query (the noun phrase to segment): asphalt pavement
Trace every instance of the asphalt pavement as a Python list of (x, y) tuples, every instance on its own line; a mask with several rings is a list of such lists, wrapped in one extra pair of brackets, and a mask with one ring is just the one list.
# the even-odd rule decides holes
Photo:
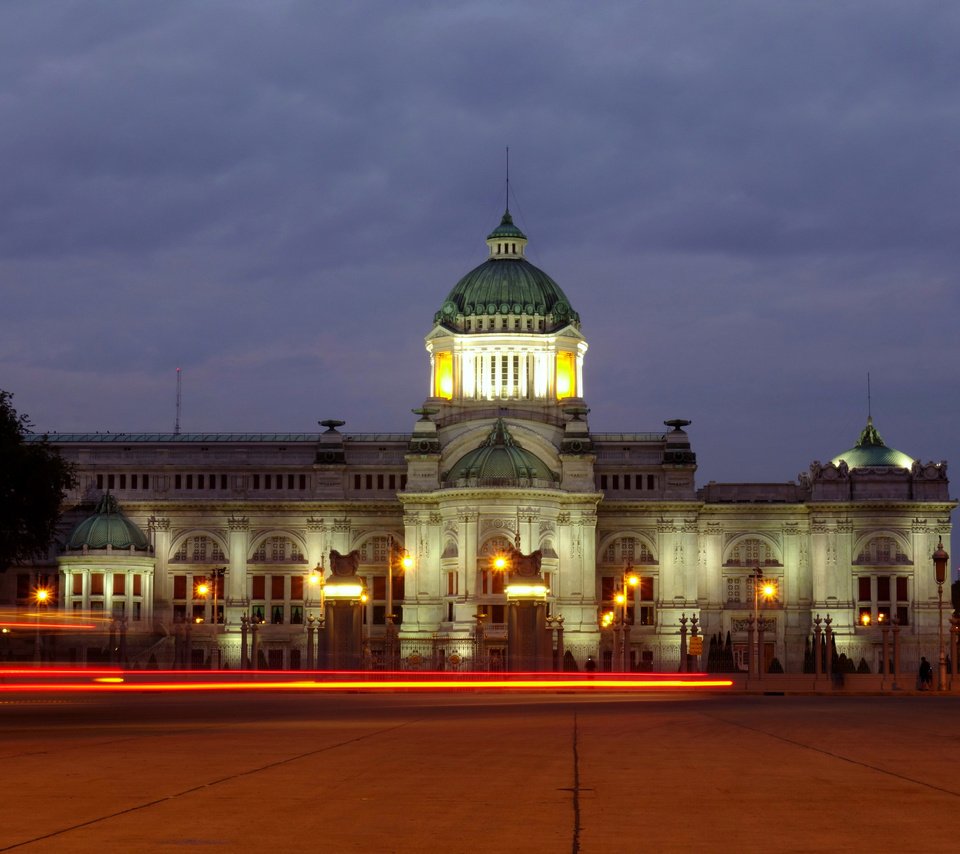
[(374, 852), (846, 851), (955, 851), (960, 794), (958, 696), (757, 696), (679, 693), (570, 695), (460, 692), (382, 694), (225, 693), (96, 695), (6, 694), (0, 699), (0, 850), (75, 852), (291, 851)]

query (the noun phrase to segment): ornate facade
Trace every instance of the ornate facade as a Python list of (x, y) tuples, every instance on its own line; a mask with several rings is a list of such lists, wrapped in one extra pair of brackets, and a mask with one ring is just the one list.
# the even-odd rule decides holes
[[(552, 624), (562, 617), (564, 646), (581, 667), (589, 656), (604, 664), (612, 649), (602, 615), (614, 611), (626, 571), (638, 576), (619, 612), (630, 623), (628, 656), (633, 667), (675, 671), (680, 657), (680, 617), (697, 616), (705, 636), (727, 636), (742, 667), (758, 572), (776, 591), (761, 606), (765, 617), (764, 660), (799, 672), (815, 616), (830, 617), (839, 650), (877, 670), (881, 625), (898, 622), (906, 666), (934, 650), (938, 603), (930, 559), (939, 539), (949, 540), (951, 509), (945, 463), (920, 463), (886, 446), (870, 421), (854, 447), (787, 484), (695, 484), (696, 458), (683, 420), (665, 421), (666, 431), (609, 434), (590, 431), (582, 370), (588, 347), (578, 316), (558, 284), (524, 258), (527, 239), (507, 214), (487, 239), (488, 257), (449, 292), (426, 335), (430, 392), (408, 434), (349, 434), (334, 420), (314, 434), (54, 434), (51, 441), (77, 466), (79, 485), (67, 500), (64, 540), (47, 562), (3, 578), (7, 603), (26, 609), (35, 584), (56, 581), (62, 611), (126, 624), (129, 657), (141, 665), (172, 663), (178, 634), (189, 624), (194, 661), (237, 665), (242, 623), (256, 623), (263, 663), (274, 668), (306, 666), (305, 644), (323, 607), (321, 578), (329, 572), (329, 552), (357, 553), (368, 600), (362, 608), (370, 666), (380, 662), (390, 613), (395, 614), (403, 666), (468, 666), (480, 622), (488, 654), (495, 658), (506, 640), (508, 598), (492, 557), (515, 544), (524, 553), (540, 550)], [(106, 654), (101, 636), (61, 638), (58, 657), (90, 660)], [(409, 569), (396, 564), (397, 547), (404, 549)]]

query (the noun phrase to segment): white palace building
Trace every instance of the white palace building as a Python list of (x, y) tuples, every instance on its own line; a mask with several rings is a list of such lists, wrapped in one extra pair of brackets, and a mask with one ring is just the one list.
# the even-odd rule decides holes
[[(0, 601), (30, 613), (37, 586), (49, 585), (60, 614), (110, 629), (44, 638), (44, 657), (80, 662), (114, 658), (123, 632), (122, 657), (134, 666), (240, 666), (241, 634), (256, 624), (259, 666), (299, 669), (314, 659), (305, 649), (323, 615), (331, 551), (358, 552), (365, 667), (381, 666), (393, 615), (401, 667), (496, 667), (505, 659), (510, 598), (495, 558), (515, 545), (525, 554), (539, 550), (548, 624), (566, 652), (566, 666), (615, 666), (614, 649), (635, 669), (677, 670), (681, 653), (681, 619), (697, 618), (702, 636), (723, 638), (735, 667), (745, 668), (749, 628), (756, 610), (765, 618), (761, 663), (800, 673), (817, 618), (829, 619), (838, 651), (878, 672), (882, 633), (897, 624), (904, 668), (936, 655), (938, 594), (930, 559), (940, 539), (949, 543), (951, 509), (945, 462), (921, 462), (886, 446), (869, 419), (854, 446), (811, 468), (794, 483), (713, 483), (696, 488), (696, 458), (682, 420), (665, 421), (666, 429), (635, 433), (591, 432), (582, 371), (589, 347), (578, 315), (556, 281), (525, 259), (526, 237), (507, 212), (487, 240), (488, 258), (460, 280), (443, 300), (425, 337), (431, 390), (408, 434), (350, 434), (329, 420), (318, 433), (236, 434), (53, 434), (48, 438), (76, 468), (79, 483), (66, 499), (62, 539), (48, 559), (0, 576)], [(755, 600), (757, 574), (772, 587)], [(627, 603), (614, 601), (625, 586)]]

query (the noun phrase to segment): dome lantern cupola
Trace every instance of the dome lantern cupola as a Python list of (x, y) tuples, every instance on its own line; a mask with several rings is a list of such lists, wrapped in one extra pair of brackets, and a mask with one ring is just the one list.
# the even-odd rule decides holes
[(525, 247), (528, 241), (526, 236), (513, 222), (508, 208), (503, 215), (500, 225), (489, 234), (486, 241), (489, 249), (489, 257), (494, 260), (505, 260), (523, 258)]

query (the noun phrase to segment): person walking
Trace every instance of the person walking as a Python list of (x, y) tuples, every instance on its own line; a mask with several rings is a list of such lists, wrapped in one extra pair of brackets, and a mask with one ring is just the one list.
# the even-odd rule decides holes
[(919, 668), (919, 674), (920, 690), (926, 690), (932, 687), (932, 667), (925, 657), (921, 657), (921, 660)]

